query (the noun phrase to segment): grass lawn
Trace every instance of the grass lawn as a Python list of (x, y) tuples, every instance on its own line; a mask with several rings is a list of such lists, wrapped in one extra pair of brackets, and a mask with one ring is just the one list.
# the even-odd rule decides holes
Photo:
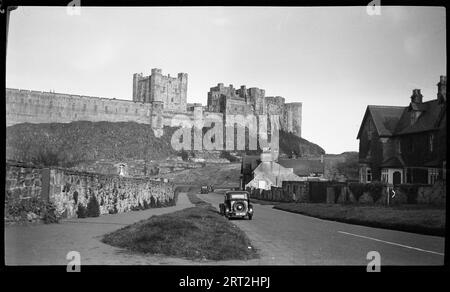
[(141, 221), (105, 235), (102, 242), (118, 247), (141, 253), (159, 254), (196, 260), (244, 260), (256, 258), (257, 253), (244, 232), (227, 220), (208, 204), (196, 198), (193, 192), (189, 192), (190, 200), (194, 199), (196, 206), (171, 213), (152, 217), (146, 220)]
[(411, 232), (432, 235), (445, 236), (445, 207), (439, 207), (416, 205), (406, 205), (395, 207), (334, 204), (292, 203), (281, 203), (273, 207), (277, 209), (298, 213), (318, 218), (348, 223)]
[(280, 202), (274, 201), (263, 200), (252, 198), (250, 198), (251, 203), (253, 203), (263, 205), (276, 205), (280, 204)]

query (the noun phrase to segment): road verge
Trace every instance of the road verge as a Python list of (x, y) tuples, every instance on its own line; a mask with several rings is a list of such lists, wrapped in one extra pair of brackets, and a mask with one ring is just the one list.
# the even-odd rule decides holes
[(404, 205), (396, 207), (335, 204), (303, 203), (281, 203), (274, 206), (274, 209), (297, 213), (322, 219), (373, 227), (410, 232), (429, 235), (445, 236), (445, 209), (437, 207), (416, 205)]

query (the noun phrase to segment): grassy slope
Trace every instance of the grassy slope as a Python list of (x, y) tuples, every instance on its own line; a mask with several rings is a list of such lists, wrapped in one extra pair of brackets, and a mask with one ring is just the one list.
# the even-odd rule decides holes
[(245, 260), (257, 257), (257, 253), (251, 244), (245, 233), (218, 214), (214, 208), (200, 200), (192, 192), (189, 194), (190, 200), (197, 206), (172, 213), (159, 216), (155, 216), (105, 235), (102, 240), (104, 243), (142, 253), (160, 254), (197, 260)]
[[(28, 162), (36, 159), (43, 153), (61, 166), (71, 166), (83, 161), (95, 161), (101, 159), (126, 160), (131, 159), (158, 160), (163, 159), (175, 153), (170, 143), (174, 128), (165, 127), (164, 134), (161, 138), (156, 138), (150, 126), (131, 122), (97, 122), (80, 121), (71, 123), (19, 124), (8, 127), (6, 133), (6, 158)], [(284, 153), (301, 153), (307, 155), (318, 155), (324, 152), (322, 148), (317, 145), (288, 133), (280, 132), (280, 150)]]
[(170, 145), (170, 140), (173, 132), (172, 128), (165, 128), (163, 137), (155, 138), (152, 128), (147, 125), (130, 122), (111, 123), (107, 122), (93, 122), (81, 121), (64, 124), (19, 124), (7, 128), (6, 142), (7, 158), (24, 161), (28, 161), (38, 158), (39, 154), (45, 152), (57, 155), (57, 161), (63, 166), (83, 161), (90, 161), (102, 159), (142, 159), (146, 160), (164, 158), (175, 152)]
[(273, 208), (325, 219), (354, 224), (418, 233), (443, 236), (445, 233), (445, 208), (435, 208), (428, 206), (415, 205), (394, 207), (374, 206), (349, 205), (331, 204), (311, 204), (289, 203), (280, 203)]

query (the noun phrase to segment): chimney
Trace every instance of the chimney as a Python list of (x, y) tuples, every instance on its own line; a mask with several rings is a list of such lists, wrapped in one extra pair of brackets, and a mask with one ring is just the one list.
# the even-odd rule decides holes
[(418, 103), (418, 104), (422, 103), (422, 100), (423, 96), (420, 91), (420, 89), (413, 89), (413, 92), (411, 98), (411, 102), (414, 103)]
[(442, 76), (441, 74), (439, 83), (436, 85), (438, 86), (437, 99), (441, 102), (446, 101), (446, 76)]

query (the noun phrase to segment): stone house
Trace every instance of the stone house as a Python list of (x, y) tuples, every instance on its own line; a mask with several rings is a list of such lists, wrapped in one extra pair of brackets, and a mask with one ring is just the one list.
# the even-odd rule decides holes
[(360, 182), (366, 182), (379, 181), (394, 185), (405, 183), (433, 184), (438, 180), (445, 180), (446, 164), (446, 76), (441, 76), (438, 85), (437, 99), (424, 101), (420, 89), (414, 89), (409, 106), (381, 106), (369, 105), (366, 110), (357, 136), (359, 140), (359, 168)]

